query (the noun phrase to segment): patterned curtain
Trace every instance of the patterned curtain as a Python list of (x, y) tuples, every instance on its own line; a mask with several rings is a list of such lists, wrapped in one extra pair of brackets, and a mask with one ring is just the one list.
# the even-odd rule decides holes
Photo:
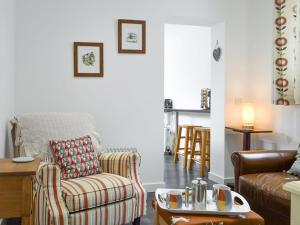
[(275, 0), (275, 16), (274, 21), (275, 25), (274, 34), (274, 82), (273, 80), (274, 94), (273, 103), (279, 105), (289, 105), (300, 104), (300, 34), (299, 36), (300, 26), (299, 10), (300, 0)]

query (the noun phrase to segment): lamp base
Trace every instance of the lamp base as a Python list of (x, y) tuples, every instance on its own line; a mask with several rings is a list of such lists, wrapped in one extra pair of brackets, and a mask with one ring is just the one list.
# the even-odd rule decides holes
[(242, 126), (243, 130), (253, 130), (254, 129), (254, 125), (244, 125)]

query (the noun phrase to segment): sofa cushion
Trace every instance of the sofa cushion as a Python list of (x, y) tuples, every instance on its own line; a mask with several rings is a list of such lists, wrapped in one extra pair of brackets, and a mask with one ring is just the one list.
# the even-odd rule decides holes
[[(292, 166), (291, 167), (287, 172), (294, 175), (300, 176), (300, 150), (298, 150), (298, 154), (296, 155), (296, 159)], [(300, 146), (300, 144), (299, 146), (298, 149)]]
[(75, 212), (100, 206), (120, 201), (134, 197), (134, 188), (132, 182), (128, 179), (114, 174), (102, 173), (100, 174), (73, 179), (63, 180), (61, 181), (63, 198), (65, 201), (66, 205), (70, 212)]
[(56, 161), (61, 169), (62, 175), (64, 179), (81, 177), (95, 174), (100, 173), (101, 170), (97, 155), (94, 149), (91, 137), (89, 136), (82, 137), (68, 140), (55, 141), (55, 140), (50, 141), (50, 144), (53, 150)]
[(299, 180), (299, 178), (284, 172), (275, 172), (273, 173), (267, 173), (249, 174), (240, 176), (239, 183), (239, 191), (249, 202), (251, 207), (256, 208), (260, 208), (263, 206), (269, 205), (272, 209), (272, 210), (284, 215), (289, 215), (290, 207), (290, 193), (282, 189), (284, 183)]

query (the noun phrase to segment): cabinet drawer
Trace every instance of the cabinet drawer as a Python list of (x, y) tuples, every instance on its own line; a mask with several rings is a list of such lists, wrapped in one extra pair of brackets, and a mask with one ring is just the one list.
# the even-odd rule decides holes
[(29, 215), (31, 210), (32, 186), (32, 180), (30, 176), (1, 176), (0, 179), (0, 218), (18, 217), (22, 215)]

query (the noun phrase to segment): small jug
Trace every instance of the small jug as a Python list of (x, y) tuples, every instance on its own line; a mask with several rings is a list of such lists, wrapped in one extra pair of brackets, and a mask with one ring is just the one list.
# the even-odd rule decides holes
[(216, 203), (217, 207), (220, 211), (230, 211), (232, 207), (232, 196), (230, 188), (228, 186), (220, 184), (218, 184), (213, 186), (213, 199)]

